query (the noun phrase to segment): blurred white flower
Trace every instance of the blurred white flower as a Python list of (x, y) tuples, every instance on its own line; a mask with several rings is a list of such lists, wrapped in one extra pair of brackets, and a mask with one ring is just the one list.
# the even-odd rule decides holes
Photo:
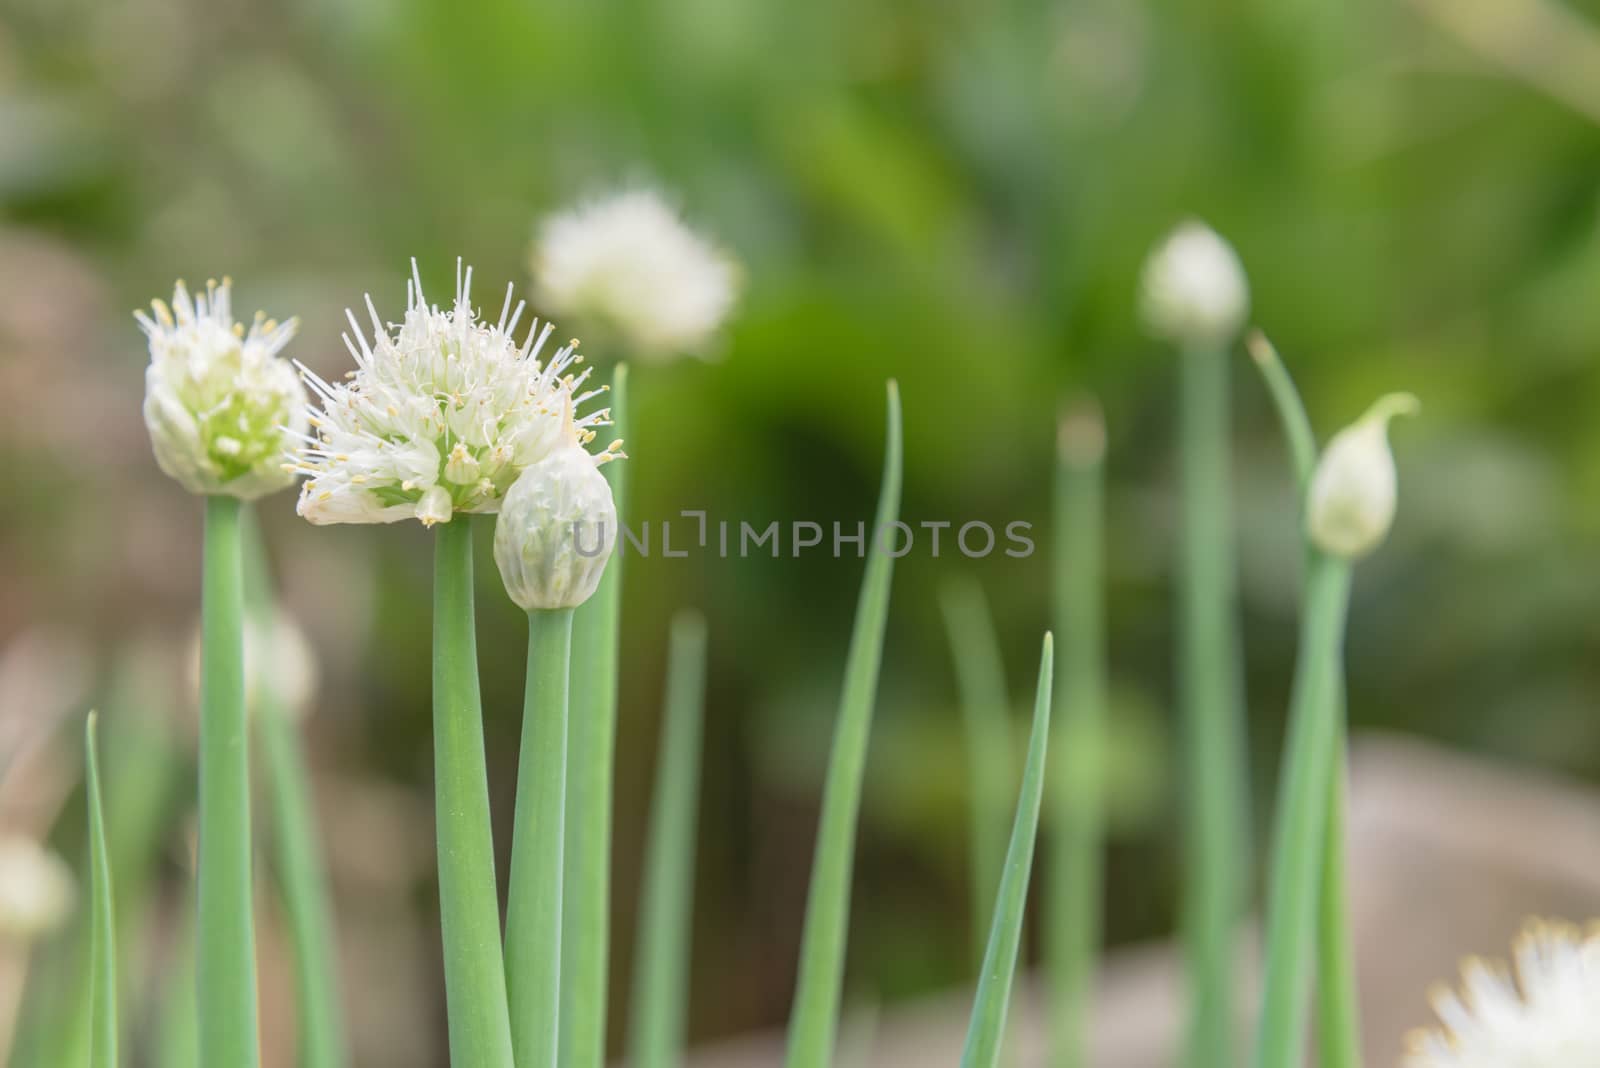
[[(319, 670), (316, 656), (305, 633), (289, 614), (279, 609), (273, 613), (270, 623), (263, 623), (252, 615), (246, 617), (243, 633), (247, 704), (252, 715), (263, 690), (269, 688), (283, 713), (299, 718), (309, 710), (319, 683)], [(187, 679), (191, 701), (198, 707), (200, 696), (202, 652), (202, 633), (197, 623), (190, 639), (187, 658)]]
[(0, 937), (28, 940), (53, 931), (66, 919), (72, 907), (76, 888), (71, 872), (57, 855), (26, 836), (8, 834), (0, 836)]
[(1307, 494), (1306, 516), (1307, 530), (1314, 544), (1331, 555), (1352, 559), (1368, 554), (1384, 540), (1393, 522), (1397, 503), (1397, 472), (1387, 437), (1388, 422), (1397, 415), (1413, 414), (1420, 408), (1417, 399), (1409, 394), (1391, 394), (1379, 399), (1359, 421), (1336, 434), (1324, 451), (1313, 474)]
[(728, 315), (738, 288), (737, 270), (729, 256), (697, 234), (652, 190), (634, 190), (615, 194), (546, 219), (538, 226), (532, 253), (532, 270), (538, 299), (555, 312), (576, 316), (619, 335), (633, 356), (663, 358), (702, 350)]
[(1143, 269), (1141, 292), (1142, 312), (1148, 330), (1174, 343), (1188, 345), (1230, 345), (1241, 331), (1249, 310), (1248, 282), (1237, 254), (1223, 238), (1201, 222), (1191, 220), (1178, 227), (1150, 254)]
[(1570, 926), (1536, 922), (1521, 936), (1514, 950), (1516, 977), (1477, 959), (1464, 964), (1461, 994), (1445, 988), (1434, 993), (1431, 1000), (1444, 1029), (1413, 1034), (1404, 1068), (1576, 1068), (1600, 1064), (1600, 931), (1585, 936)]
[(539, 356), (554, 327), (534, 319), (520, 345), (512, 339), (525, 306), (508, 287), (500, 318), (493, 326), (479, 320), (470, 303), (471, 270), (458, 261), (455, 302), (448, 311), (427, 304), (414, 260), (404, 321), (391, 330), (366, 298), (373, 336), (370, 345), (352, 313), (345, 342), (357, 364), (347, 383), (330, 384), (300, 364), (302, 375), (323, 404), (309, 419), (317, 434), (306, 438), (289, 468), (310, 476), (301, 488), (297, 511), (313, 523), (383, 523), (415, 518), (427, 525), (449, 521), (456, 512), (491, 513), (500, 510), (501, 498), (523, 469), (573, 440), (585, 445), (595, 436), (590, 427), (608, 423), (609, 409), (577, 418), (575, 409), (607, 387), (575, 395), (591, 372), (570, 373), (582, 361), (572, 340), (541, 363)]
[(510, 597), (527, 611), (578, 607), (595, 592), (616, 542), (618, 521), (610, 485), (597, 469), (596, 458), (575, 445), (560, 450), (524, 471), (508, 492), (496, 524), (493, 553)]
[(251, 500), (289, 486), (293, 477), (282, 469), (282, 454), (293, 445), (291, 433), (305, 433), (305, 393), (293, 368), (277, 355), (294, 334), (297, 321), (275, 322), (258, 313), (248, 330), (232, 320), (229, 279), (207, 283), (206, 294), (191, 296), (181, 280), (176, 284), (171, 307), (159, 300), (152, 302), (153, 317), (137, 310), (134, 314), (150, 345), (143, 412), (159, 467), (193, 494), (223, 494)]

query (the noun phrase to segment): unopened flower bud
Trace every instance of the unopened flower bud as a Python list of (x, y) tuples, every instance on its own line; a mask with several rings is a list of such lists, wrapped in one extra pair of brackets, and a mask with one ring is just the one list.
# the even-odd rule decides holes
[(617, 538), (617, 515), (610, 486), (598, 470), (595, 457), (573, 444), (526, 468), (505, 495), (495, 529), (494, 555), (511, 600), (528, 611), (576, 608), (595, 592)]
[(415, 506), (415, 516), (426, 527), (430, 527), (436, 523), (450, 521), (453, 513), (453, 500), (449, 491), (443, 485), (435, 484), (425, 490)]
[(0, 936), (28, 940), (50, 932), (60, 926), (71, 910), (75, 892), (73, 878), (65, 862), (30, 838), (18, 835), (0, 836)]
[(1393, 522), (1397, 500), (1397, 472), (1387, 437), (1388, 422), (1396, 415), (1416, 413), (1420, 403), (1410, 394), (1389, 394), (1377, 401), (1359, 421), (1335, 435), (1324, 451), (1312, 477), (1307, 497), (1306, 527), (1311, 540), (1321, 551), (1351, 560), (1370, 553), (1384, 540)]
[(1147, 328), (1156, 335), (1181, 345), (1227, 345), (1233, 342), (1243, 326), (1249, 309), (1248, 282), (1237, 254), (1225, 240), (1203, 223), (1189, 220), (1172, 233), (1150, 254), (1143, 269), (1141, 298), (1143, 315)]

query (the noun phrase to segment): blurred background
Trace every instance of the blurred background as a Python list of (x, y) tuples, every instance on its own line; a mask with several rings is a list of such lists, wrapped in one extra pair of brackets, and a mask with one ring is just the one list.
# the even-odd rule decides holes
[[(1393, 538), (1357, 575), (1348, 653), (1353, 727), (1411, 734), (1515, 768), (1519, 784), (1600, 781), (1600, 419), (1600, 65), (1594, 0), (1558, 9), (1533, 0), (1226, 0), (672, 1), (0, 0), (0, 556), (0, 827), (43, 839), (81, 871), (80, 714), (100, 706), (136, 1035), (154, 1050), (187, 906), (194, 722), (187, 667), (198, 605), (200, 505), (157, 471), (139, 413), (146, 352), (129, 313), (182, 278), (233, 275), (236, 307), (303, 319), (289, 352), (328, 376), (344, 372), (341, 313), (367, 293), (397, 317), (411, 255), (438, 292), (464, 255), (491, 305), (507, 280), (527, 289), (529, 241), (539, 215), (629, 182), (655, 183), (743, 263), (744, 296), (714, 358), (638, 367), (628, 440), (631, 520), (657, 523), (691, 507), (734, 522), (869, 520), (880, 476), (884, 379), (899, 378), (906, 416), (905, 520), (1028, 522), (1046, 546), (1056, 411), (1067, 394), (1097, 393), (1109, 423), (1109, 617), (1117, 722), (1106, 934), (1115, 948), (1169, 936), (1179, 887), (1172, 701), (1175, 356), (1139, 330), (1136, 277), (1146, 249), (1185, 216), (1200, 215), (1234, 242), (1252, 279), (1254, 317), (1284, 352), (1320, 431), (1331, 434), (1385, 390), (1415, 391), (1425, 414), (1396, 428), (1403, 502)], [(628, 559), (617, 763), (612, 1033), (621, 1036), (669, 615), (682, 605), (706, 611), (711, 649), (690, 1030), (701, 1041), (781, 1026), (788, 1009), (820, 783), (862, 563), (852, 557), (717, 559)], [(284, 602), (313, 641), (321, 681), (306, 730), (332, 869), (348, 1012), (362, 1065), (443, 1064), (443, 1010), (433, 870), (428, 684), (430, 540), (419, 526), (310, 528), (284, 492), (260, 507)], [(937, 591), (953, 573), (976, 576), (991, 597), (1020, 714), (1048, 618), (1046, 557), (969, 559), (922, 544), (898, 566), (857, 860), (848, 996), (886, 1009), (970, 980), (966, 767)], [(1286, 453), (1265, 393), (1242, 354), (1235, 365), (1237, 511), (1257, 827), (1266, 828), (1295, 649), (1299, 543)], [(479, 648), (500, 845), (508, 843), (525, 634), (482, 550)], [(80, 948), (73, 919), (31, 947), (7, 943), (0, 1033), (48, 1027)], [(289, 1033), (286, 954), (267, 894), (261, 930), (264, 1012)], [(1474, 889), (1464, 881), (1428, 889), (1426, 906)], [(1485, 841), (1537, 832), (1535, 820)]]

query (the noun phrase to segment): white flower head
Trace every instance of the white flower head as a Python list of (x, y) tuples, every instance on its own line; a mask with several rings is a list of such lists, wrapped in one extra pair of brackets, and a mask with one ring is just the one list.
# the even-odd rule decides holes
[(525, 470), (507, 493), (495, 529), (494, 556), (511, 599), (527, 611), (575, 608), (594, 594), (616, 542), (618, 519), (610, 486), (598, 470), (594, 457), (579, 447), (563, 448)]
[(1464, 964), (1461, 993), (1441, 988), (1430, 998), (1444, 1029), (1413, 1034), (1404, 1068), (1573, 1068), (1600, 1064), (1600, 930), (1586, 936), (1565, 924), (1537, 923), (1530, 925), (1514, 947), (1515, 979), (1503, 969), (1475, 959)]
[(727, 317), (738, 289), (738, 270), (726, 254), (689, 228), (659, 195), (645, 188), (614, 194), (545, 219), (538, 227), (531, 257), (537, 297), (552, 310), (615, 332), (637, 357), (660, 358), (701, 351)]
[(1141, 283), (1142, 312), (1147, 328), (1153, 333), (1177, 344), (1230, 345), (1241, 331), (1249, 311), (1249, 288), (1244, 269), (1234, 249), (1218, 234), (1200, 221), (1191, 220), (1179, 226), (1150, 254), (1144, 266)]
[(27, 940), (48, 933), (59, 927), (71, 910), (75, 894), (74, 879), (62, 859), (30, 838), (19, 835), (0, 835), (0, 936)]
[[(315, 437), (306, 437), (289, 468), (310, 476), (302, 485), (297, 512), (315, 524), (384, 523), (416, 518), (426, 525), (449, 521), (455, 513), (494, 513), (519, 473), (560, 447), (586, 444), (594, 438), (592, 427), (609, 423), (607, 408), (578, 418), (575, 410), (607, 387), (579, 393), (591, 371), (573, 372), (582, 361), (575, 339), (540, 361), (554, 326), (533, 320), (520, 344), (513, 337), (526, 304), (514, 301), (510, 285), (498, 322), (480, 321), (470, 302), (471, 269), (458, 264), (455, 302), (447, 311), (427, 304), (414, 260), (404, 321), (391, 328), (379, 316), (369, 296), (366, 302), (373, 335), (369, 343), (353, 313), (347, 313), (352, 331), (343, 338), (357, 365), (344, 383), (330, 384), (300, 364), (301, 373), (323, 406), (310, 415)], [(616, 442), (596, 462), (615, 457)]]
[(296, 320), (277, 323), (258, 312), (248, 329), (232, 320), (229, 279), (207, 283), (205, 294), (191, 295), (181, 280), (176, 284), (171, 307), (159, 300), (152, 302), (153, 316), (137, 310), (134, 314), (150, 345), (143, 412), (159, 467), (191, 493), (254, 499), (289, 486), (293, 477), (281, 467), (282, 454), (292, 445), (292, 434), (306, 431), (305, 394), (294, 368), (277, 355), (296, 331)]
[(1397, 415), (1416, 413), (1420, 404), (1411, 394), (1391, 394), (1379, 399), (1359, 421), (1336, 434), (1324, 451), (1313, 474), (1307, 494), (1306, 515), (1307, 530), (1316, 547), (1332, 555), (1352, 559), (1367, 555), (1385, 539), (1394, 519), (1397, 502), (1397, 471), (1387, 437), (1388, 422)]

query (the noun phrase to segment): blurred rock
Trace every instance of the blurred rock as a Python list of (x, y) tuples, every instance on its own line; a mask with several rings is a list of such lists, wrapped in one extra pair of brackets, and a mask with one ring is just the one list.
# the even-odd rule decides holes
[[(1355, 744), (1349, 825), (1351, 889), (1367, 1062), (1376, 1067), (1396, 1064), (1406, 1032), (1433, 1022), (1425, 995), (1430, 986), (1454, 980), (1462, 957), (1504, 955), (1529, 916), (1546, 916), (1582, 922), (1600, 915), (1600, 864), (1593, 844), (1600, 839), (1600, 792), (1538, 774), (1448, 752), (1421, 741), (1374, 735)], [(1172, 1063), (1182, 1024), (1181, 976), (1172, 948), (1162, 945), (1119, 950), (1108, 959), (1095, 1010), (1092, 1064), (1100, 1068), (1164, 1068)], [(885, 1011), (878, 1020), (868, 1062), (877, 1068), (916, 1068), (954, 1062), (963, 1043), (970, 995), (964, 991)], [(1012, 1010), (1012, 1064), (1045, 1065), (1045, 1036), (1036, 980), (1022, 981)], [(691, 1062), (698, 1068), (755, 1068), (783, 1063), (782, 1036), (761, 1036), (709, 1045)], [(1251, 973), (1253, 950), (1241, 953)]]

